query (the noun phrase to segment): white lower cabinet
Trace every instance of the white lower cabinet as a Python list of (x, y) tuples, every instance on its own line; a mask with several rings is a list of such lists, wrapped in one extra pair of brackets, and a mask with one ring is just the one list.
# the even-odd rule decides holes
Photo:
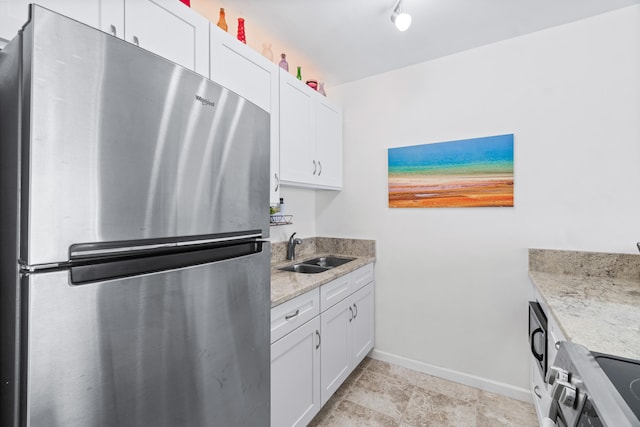
[(339, 387), (350, 374), (351, 361), (350, 328), (350, 323), (353, 317), (353, 309), (350, 298), (344, 300), (322, 313), (321, 318), (322, 343), (321, 350), (322, 365), (321, 374), (321, 400), (323, 406), (331, 396)]
[(374, 346), (374, 294), (373, 265), (370, 264), (322, 286), (309, 292), (273, 308), (271, 312), (271, 332), (272, 336), (271, 355), (271, 427), (305, 426), (310, 421)]
[(271, 426), (306, 426), (320, 410), (320, 392), (319, 388), (320, 378), (320, 318), (317, 316), (271, 345)]
[(374, 340), (373, 329), (373, 281), (364, 287), (325, 311), (321, 313), (321, 329), (322, 335), (321, 358), (322, 362), (321, 377), (321, 401), (323, 406), (373, 347)]

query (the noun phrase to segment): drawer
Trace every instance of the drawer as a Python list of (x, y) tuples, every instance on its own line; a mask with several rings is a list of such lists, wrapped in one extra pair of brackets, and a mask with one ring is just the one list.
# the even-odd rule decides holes
[(374, 277), (374, 267), (373, 263), (372, 263), (356, 270), (351, 273), (352, 277), (352, 288), (351, 292), (355, 292), (364, 286), (373, 281)]
[(271, 309), (271, 343), (274, 342), (318, 315), (320, 311), (320, 302), (319, 289), (314, 289)]
[(352, 293), (351, 280), (351, 273), (350, 273), (321, 286), (320, 291), (320, 297), (321, 311), (324, 311), (334, 305), (348, 296)]

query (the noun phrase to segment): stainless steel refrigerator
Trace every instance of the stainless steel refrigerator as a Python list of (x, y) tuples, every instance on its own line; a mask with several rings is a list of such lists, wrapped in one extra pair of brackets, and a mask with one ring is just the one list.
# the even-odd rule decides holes
[(32, 6), (29, 21), (0, 54), (0, 202), (1, 384), (2, 426), (266, 426), (269, 422), (269, 389), (270, 245), (262, 239), (268, 236), (269, 114), (221, 86), (143, 49), (37, 6)]

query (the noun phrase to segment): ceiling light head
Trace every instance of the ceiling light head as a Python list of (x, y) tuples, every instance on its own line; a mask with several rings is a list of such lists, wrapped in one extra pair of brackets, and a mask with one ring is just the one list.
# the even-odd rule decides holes
[(410, 27), (411, 23), (411, 16), (408, 14), (401, 11), (401, 6), (402, 0), (398, 0), (394, 8), (391, 16), (391, 20), (399, 31), (406, 31)]

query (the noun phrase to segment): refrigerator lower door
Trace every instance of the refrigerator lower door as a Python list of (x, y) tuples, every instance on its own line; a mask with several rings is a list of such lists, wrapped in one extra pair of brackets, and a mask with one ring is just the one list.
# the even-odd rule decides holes
[(168, 426), (268, 426), (270, 418), (270, 355), (269, 334), (270, 300), (269, 249), (267, 245), (262, 253), (224, 261), (154, 274), (74, 286), (70, 285), (67, 271), (37, 274), (26, 279), (24, 283), (28, 298), (28, 364), (26, 368), (27, 426), (53, 426)]

